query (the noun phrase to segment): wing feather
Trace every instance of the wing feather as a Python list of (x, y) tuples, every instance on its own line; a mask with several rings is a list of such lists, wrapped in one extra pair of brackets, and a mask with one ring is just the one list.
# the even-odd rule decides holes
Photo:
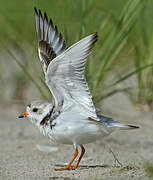
[(35, 9), (35, 16), (36, 28), (38, 43), (38, 50), (40, 61), (42, 62), (43, 66), (44, 73), (46, 73), (48, 65), (54, 58), (62, 53), (66, 48), (66, 44), (62, 37), (61, 33), (58, 32), (58, 29), (56, 25), (55, 28), (51, 19), (48, 22), (48, 18), (46, 13), (44, 13), (44, 17), (39, 9), (39, 11), (38, 12), (36, 8)]
[(54, 97), (55, 101), (55, 106), (60, 109), (67, 107), (69, 106), (67, 105), (77, 104), (78, 106), (79, 107), (83, 109), (85, 114), (89, 117), (91, 117), (95, 119), (97, 119), (96, 111), (92, 101), (92, 97), (91, 97), (87, 83), (84, 75), (84, 71), (87, 58), (96, 41), (97, 41), (97, 33), (93, 33), (75, 44), (69, 48), (60, 55), (57, 57), (49, 64), (46, 75), (46, 82), (52, 93)]
[(66, 50), (66, 44), (62, 37), (61, 33), (58, 32), (57, 26), (54, 26), (52, 20), (48, 20), (47, 14), (45, 12), (43, 16), (40, 10), (38, 12), (35, 7), (35, 16), (36, 28), (38, 43), (38, 49), (40, 61), (42, 62), (46, 80), (46, 82), (54, 98), (55, 102), (55, 106), (57, 110), (62, 110), (63, 108), (67, 108), (74, 104), (80, 109), (81, 108), (83, 113), (87, 116), (98, 121), (96, 111), (94, 106), (92, 100), (86, 80), (84, 75), (84, 71), (87, 58), (96, 41), (98, 36), (94, 33), (88, 36), (76, 43), (72, 46)]

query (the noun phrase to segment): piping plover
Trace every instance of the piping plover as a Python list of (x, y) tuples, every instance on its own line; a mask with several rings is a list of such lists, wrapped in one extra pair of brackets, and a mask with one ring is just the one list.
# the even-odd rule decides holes
[[(54, 26), (52, 20), (48, 20), (46, 12), (43, 16), (40, 10), (38, 12), (35, 7), (35, 15), (36, 29), (38, 41), (38, 52), (40, 60), (42, 64), (45, 75), (45, 81), (52, 94), (54, 99), (54, 103), (35, 101), (28, 105), (27, 106), (26, 110), (19, 118), (27, 117), (39, 128), (41, 132), (55, 142), (62, 144), (71, 144), (74, 146), (75, 152), (72, 159), (65, 168), (57, 169), (55, 170), (75, 170), (78, 166), (85, 152), (84, 144), (93, 142), (97, 140), (102, 140), (106, 136), (117, 130), (132, 129), (139, 128), (136, 126), (128, 125), (115, 121), (111, 118), (98, 114), (92, 100), (84, 74), (85, 65), (88, 56), (96, 42), (98, 37), (97, 33), (94, 33), (84, 38), (70, 47), (66, 48), (66, 44), (56, 26)], [(81, 146), (81, 154), (76, 163), (72, 167), (72, 164), (78, 155), (78, 146)]]

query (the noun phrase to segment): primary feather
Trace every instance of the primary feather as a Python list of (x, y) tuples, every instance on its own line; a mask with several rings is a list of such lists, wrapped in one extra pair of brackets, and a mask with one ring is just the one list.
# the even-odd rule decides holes
[(38, 12), (36, 8), (35, 9), (35, 16), (36, 28), (38, 43), (38, 51), (40, 60), (43, 64), (43, 69), (45, 74), (46, 73), (49, 63), (57, 56), (63, 52), (66, 48), (66, 44), (62, 37), (61, 33), (58, 32), (57, 26), (54, 26), (52, 20), (48, 20), (47, 14), (45, 12), (43, 16), (40, 10)]

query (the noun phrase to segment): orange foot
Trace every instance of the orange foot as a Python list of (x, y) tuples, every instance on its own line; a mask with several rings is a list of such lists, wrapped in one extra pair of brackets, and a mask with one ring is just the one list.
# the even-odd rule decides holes
[(75, 170), (77, 168), (73, 167), (64, 167), (66, 168), (55, 169), (55, 171), (60, 171), (71, 170)]
[(80, 145), (82, 152), (81, 150), (81, 154), (77, 162), (74, 166), (71, 166), (71, 165), (76, 158), (78, 154), (78, 149), (76, 149), (73, 157), (69, 164), (64, 168), (56, 169), (54, 170), (59, 171), (72, 170), (73, 170), (77, 169), (80, 162), (85, 152), (85, 150), (83, 146), (84, 145)]

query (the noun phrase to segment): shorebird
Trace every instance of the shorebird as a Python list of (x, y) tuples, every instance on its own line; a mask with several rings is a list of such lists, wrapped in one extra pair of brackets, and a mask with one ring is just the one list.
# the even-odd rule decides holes
[[(73, 157), (66, 167), (57, 170), (61, 171), (66, 170), (75, 170), (78, 166), (85, 152), (84, 144), (93, 142), (97, 140), (102, 140), (106, 136), (117, 130), (132, 129), (138, 128), (137, 126), (127, 125), (116, 121), (111, 118), (98, 114), (92, 100), (84, 74), (85, 65), (89, 54), (96, 42), (98, 37), (97, 33), (93, 33), (68, 48), (67, 47), (65, 42), (62, 37), (61, 33), (58, 32), (57, 26), (54, 26), (52, 20), (48, 20), (47, 14), (42, 15), (41, 11), (35, 8), (35, 16), (36, 28), (38, 43), (38, 52), (45, 76), (45, 81), (54, 98), (54, 103), (35, 101), (26, 106), (26, 112), (22, 113), (19, 117), (20, 118), (26, 117), (39, 128), (41, 132), (55, 142), (61, 144), (69, 144), (74, 146), (75, 152)], [(81, 146), (81, 154), (76, 163), (73, 166), (72, 164), (78, 155), (78, 147)]]

